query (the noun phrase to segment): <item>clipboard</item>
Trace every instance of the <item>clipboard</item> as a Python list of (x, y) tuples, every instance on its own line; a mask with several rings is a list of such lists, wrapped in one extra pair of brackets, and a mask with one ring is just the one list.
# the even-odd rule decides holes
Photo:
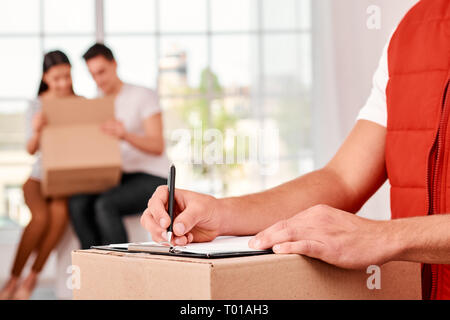
[(271, 249), (267, 249), (261, 250), (249, 248), (247, 244), (250, 237), (227, 237), (219, 237), (208, 243), (196, 243), (183, 246), (172, 246), (164, 245), (154, 242), (134, 243), (114, 244), (99, 246), (91, 246), (92, 249), (137, 253), (144, 253), (171, 256), (203, 258), (208, 259), (237, 257), (268, 254), (274, 253)]

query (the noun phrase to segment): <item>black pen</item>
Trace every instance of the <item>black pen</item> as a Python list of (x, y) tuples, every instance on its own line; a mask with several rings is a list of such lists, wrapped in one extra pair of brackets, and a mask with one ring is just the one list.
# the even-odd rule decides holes
[(167, 233), (167, 239), (169, 243), (171, 242), (173, 230), (173, 221), (174, 203), (175, 181), (175, 175), (176, 173), (175, 166), (172, 164), (170, 168), (168, 180), (168, 191), (169, 195), (168, 204), (168, 211), (170, 218), (170, 224)]

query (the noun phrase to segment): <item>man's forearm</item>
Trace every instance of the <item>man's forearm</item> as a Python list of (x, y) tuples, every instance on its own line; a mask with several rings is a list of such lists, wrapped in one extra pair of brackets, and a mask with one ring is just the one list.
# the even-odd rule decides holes
[(222, 215), (223, 219), (221, 234), (236, 235), (246, 235), (255, 234), (282, 219), (286, 219), (291, 217), (297, 213), (317, 204), (325, 204), (345, 211), (356, 212), (364, 202), (341, 182), (340, 176), (332, 170), (325, 168), (310, 173), (266, 191), (239, 197), (224, 198), (219, 200), (220, 204), (217, 214)]
[(450, 264), (450, 214), (437, 215), (409, 218), (400, 219), (388, 221), (390, 238), (387, 240), (394, 242), (397, 248), (396, 253), (392, 260), (411, 261), (425, 263)]
[(161, 139), (157, 139), (147, 136), (142, 136), (131, 133), (125, 133), (124, 140), (131, 144), (136, 148), (146, 153), (157, 155), (161, 155), (164, 150), (164, 143)]

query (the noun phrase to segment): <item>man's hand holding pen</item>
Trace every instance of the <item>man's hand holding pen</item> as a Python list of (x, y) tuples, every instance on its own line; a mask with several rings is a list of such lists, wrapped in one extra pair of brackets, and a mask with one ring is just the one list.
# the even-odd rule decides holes
[[(211, 196), (180, 189), (176, 189), (174, 193), (173, 230), (173, 236), (170, 243), (177, 245), (183, 245), (193, 242), (203, 242), (210, 241), (216, 238), (220, 233), (222, 223), (219, 216), (214, 212), (217, 206), (217, 199)], [(170, 226), (171, 220), (167, 211), (168, 207), (169, 197), (168, 186), (160, 186), (156, 190), (152, 197), (148, 203), (148, 207), (141, 216), (141, 224), (151, 233), (153, 241), (160, 242), (167, 241), (167, 230)]]

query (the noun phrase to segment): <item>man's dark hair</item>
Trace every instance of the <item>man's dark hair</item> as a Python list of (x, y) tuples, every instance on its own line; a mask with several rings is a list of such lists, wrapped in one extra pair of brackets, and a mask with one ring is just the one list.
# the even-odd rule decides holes
[(108, 47), (101, 43), (95, 43), (94, 45), (89, 48), (83, 56), (84, 60), (87, 61), (98, 56), (102, 56), (108, 60), (111, 61), (115, 60), (114, 56), (112, 52)]

